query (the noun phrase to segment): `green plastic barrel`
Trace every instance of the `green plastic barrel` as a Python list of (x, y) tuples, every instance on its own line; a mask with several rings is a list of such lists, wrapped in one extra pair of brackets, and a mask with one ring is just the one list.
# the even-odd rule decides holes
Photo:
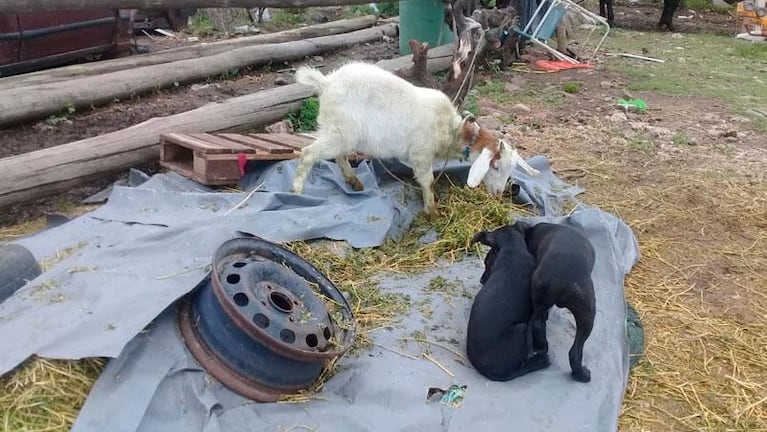
[(399, 5), (399, 50), (401, 55), (412, 54), (409, 44), (410, 39), (415, 39), (421, 42), (428, 42), (430, 48), (445, 44), (454, 41), (453, 33), (444, 22), (444, 4), (442, 0), (400, 0)]

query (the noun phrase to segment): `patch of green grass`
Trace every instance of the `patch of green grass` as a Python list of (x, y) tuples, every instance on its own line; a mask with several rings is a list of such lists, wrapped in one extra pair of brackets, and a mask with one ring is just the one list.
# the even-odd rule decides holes
[(399, 14), (399, 2), (391, 2), (389, 3), (377, 3), (381, 16), (389, 17), (398, 16)]
[[(655, 32), (645, 33), (619, 29), (606, 41), (606, 49), (612, 52), (623, 52), (663, 59), (665, 64), (625, 58), (611, 58), (606, 64), (606, 71), (622, 73), (631, 79), (628, 89), (640, 91), (647, 90), (670, 95), (716, 98), (729, 104), (734, 111), (746, 115), (749, 108), (757, 108), (767, 105), (767, 54), (767, 47), (723, 36), (707, 34), (686, 34), (679, 39)], [(767, 128), (762, 122), (753, 122), (755, 127)]]
[(350, 18), (368, 15), (379, 15), (371, 6), (367, 5), (353, 5), (343, 9), (343, 14), (344, 18)]
[(738, 43), (735, 47), (735, 53), (739, 56), (745, 59), (752, 60), (758, 60), (767, 61), (767, 44), (763, 43)]
[(426, 291), (433, 292), (441, 292), (449, 302), (454, 297), (460, 294), (464, 287), (460, 280), (447, 281), (443, 276), (436, 276), (430, 280), (428, 286), (426, 287)]
[(577, 82), (568, 82), (563, 85), (563, 91), (567, 93), (572, 94), (577, 93), (581, 88), (581, 84)]
[(680, 146), (685, 146), (689, 145), (689, 138), (685, 133), (679, 132), (675, 134), (674, 134), (672, 138), (672, 142), (677, 145)]
[(271, 15), (272, 19), (272, 23), (278, 26), (292, 26), (306, 22), (306, 12), (304, 8), (285, 8), (283, 9), (274, 9), (274, 13)]
[(478, 102), (477, 90), (473, 89), (468, 92), (468, 93), (465, 99), (464, 104), (463, 110), (469, 111), (471, 113), (476, 117), (480, 117), (480, 111), (479, 107)]
[(504, 87), (503, 82), (499, 81), (484, 81), (476, 86), (476, 89), (479, 95), (480, 96), (490, 98), (499, 103), (504, 103), (511, 102), (510, 95), (506, 91)]
[(229, 80), (234, 79), (238, 77), (240, 73), (240, 69), (234, 68), (226, 71), (220, 75), (220, 79), (223, 80)]
[(196, 36), (201, 37), (210, 36), (216, 33), (215, 29), (215, 25), (211, 19), (205, 11), (201, 10), (192, 16), (188, 28), (190, 32)]
[(688, 9), (699, 11), (710, 11), (722, 13), (735, 9), (733, 5), (714, 5), (712, 0), (685, 0), (685, 4)]
[(319, 111), (319, 100), (315, 97), (311, 97), (304, 100), (300, 110), (289, 114), (285, 117), (291, 122), (295, 131), (304, 132), (316, 130), (317, 126), (317, 118)]
[[(561, 86), (550, 86), (543, 88), (527, 88), (512, 92), (507, 91), (503, 81), (495, 80), (491, 81), (487, 80), (475, 86), (478, 96), (490, 99), (499, 104), (510, 104), (521, 103), (527, 105), (532, 108), (541, 107), (553, 108), (562, 105), (565, 101), (565, 95)], [(579, 91), (581, 87), (580, 83), (566, 83), (566, 88), (574, 92)]]
[(75, 116), (76, 112), (76, 107), (70, 102), (63, 107), (58, 114), (52, 115), (46, 119), (46, 123), (52, 126), (68, 121), (72, 120)]
[(629, 148), (633, 150), (648, 154), (652, 153), (655, 147), (652, 141), (646, 138), (642, 137), (632, 137), (627, 139)]
[(378, 10), (377, 11), (372, 7), (368, 5), (354, 5), (343, 8), (343, 16), (346, 18), (368, 15), (372, 15), (384, 17), (393, 17), (399, 15), (399, 2), (391, 2), (389, 3), (376, 3)]

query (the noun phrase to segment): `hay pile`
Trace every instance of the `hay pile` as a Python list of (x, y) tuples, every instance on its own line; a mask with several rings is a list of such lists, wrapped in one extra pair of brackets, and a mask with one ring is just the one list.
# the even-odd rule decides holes
[[(499, 200), (478, 189), (472, 190), (452, 185), (446, 179), (438, 184), (440, 216), (431, 222), (419, 217), (409, 233), (399, 242), (390, 241), (379, 248), (335, 250), (331, 247), (321, 246), (322, 242), (294, 242), (286, 246), (310, 261), (322, 271), (343, 291), (347, 292), (358, 324), (358, 336), (349, 355), (371, 346), (367, 332), (389, 325), (411, 307), (408, 299), (394, 294), (381, 292), (376, 284), (370, 281), (370, 277), (379, 272), (411, 273), (435, 264), (439, 260), (455, 260), (474, 252), (469, 244), (471, 237), (479, 230), (493, 228), (508, 222), (510, 214), (522, 215), (527, 214), (525, 209), (511, 204), (509, 199)], [(15, 371), (0, 379), (0, 432), (37, 431), (68, 431), (104, 365), (102, 360), (92, 359), (77, 361), (52, 361), (32, 358)], [(320, 397), (321, 385), (336, 371), (334, 363), (328, 365), (320, 378), (310, 391), (286, 398), (283, 402), (302, 402)], [(439, 239), (435, 242), (425, 245), (418, 240), (431, 227), (437, 232)], [(17, 228), (11, 227), (6, 231), (15, 233)]]
[(634, 197), (649, 196), (655, 203), (652, 216), (634, 220), (644, 257), (626, 283), (626, 291), (644, 321), (648, 347), (646, 359), (633, 371), (623, 412), (623, 425), (629, 430), (674, 425), (674, 429), (713, 430), (767, 430), (767, 191), (763, 185), (753, 185), (733, 180), (709, 179), (691, 173), (668, 176), (674, 186), (660, 190), (644, 187), (635, 191)]

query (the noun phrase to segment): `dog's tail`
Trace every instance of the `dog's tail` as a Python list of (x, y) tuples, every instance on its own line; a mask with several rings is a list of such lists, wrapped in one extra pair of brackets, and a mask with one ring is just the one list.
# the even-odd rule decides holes
[(295, 73), (296, 82), (302, 84), (311, 86), (322, 92), (329, 82), (329, 80), (323, 73), (316, 69), (304, 66), (299, 68)]

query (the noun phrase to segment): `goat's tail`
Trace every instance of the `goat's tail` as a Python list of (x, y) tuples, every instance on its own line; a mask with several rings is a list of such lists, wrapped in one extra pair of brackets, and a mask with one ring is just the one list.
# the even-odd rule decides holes
[(296, 72), (295, 76), (296, 82), (301, 84), (308, 85), (314, 87), (320, 91), (322, 91), (329, 82), (328, 78), (321, 72), (316, 69), (309, 67), (300, 67)]

